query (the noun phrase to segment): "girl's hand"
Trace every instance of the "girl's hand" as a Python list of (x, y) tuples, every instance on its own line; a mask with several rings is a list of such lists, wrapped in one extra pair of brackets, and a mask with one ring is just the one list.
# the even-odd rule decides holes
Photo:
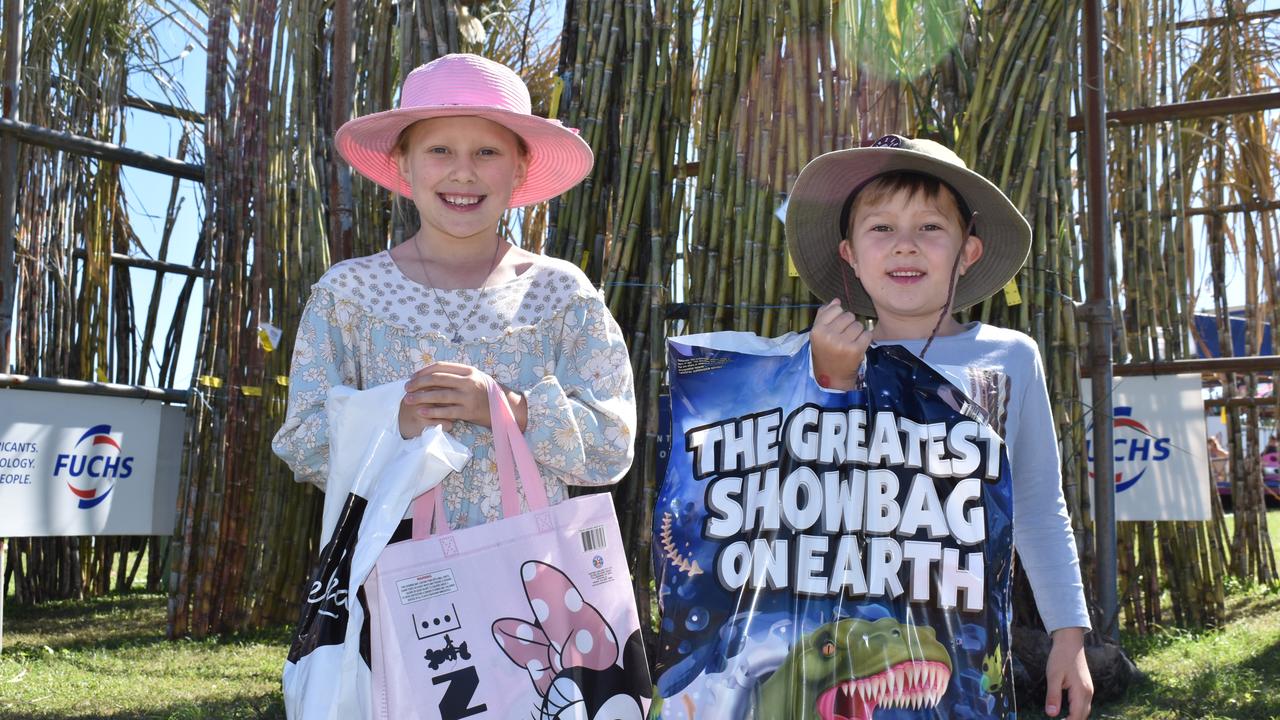
[[(405, 395), (400, 404), (399, 417), (400, 432), (404, 438), (417, 437), (427, 427), (438, 425), (450, 432), (455, 421), (464, 421), (491, 428), (487, 385), (490, 379), (487, 374), (471, 366), (455, 363), (437, 362), (426, 366), (414, 374), (405, 385)], [(507, 390), (506, 394), (522, 432), (527, 423), (527, 404), (522, 394)]]
[(811, 334), (811, 347), (814, 375), (820, 385), (828, 389), (845, 390), (853, 389), (856, 385), (858, 372), (871, 341), (871, 335), (852, 313), (843, 310), (838, 298), (830, 301), (817, 312)]
[(1047, 693), (1045, 703), (1045, 714), (1056, 718), (1061, 708), (1063, 689), (1067, 692), (1070, 708), (1068, 720), (1086, 720), (1090, 711), (1094, 688), (1087, 664), (1083, 646), (1084, 628), (1059, 628), (1052, 635), (1052, 645), (1046, 666)]

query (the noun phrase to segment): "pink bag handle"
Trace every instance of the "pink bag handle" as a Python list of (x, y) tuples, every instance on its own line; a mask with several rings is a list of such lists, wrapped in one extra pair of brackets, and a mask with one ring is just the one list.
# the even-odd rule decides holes
[(412, 539), (420, 540), (432, 535), (432, 527), (436, 534), (442, 534), (450, 530), (443, 503), (443, 495), (442, 488), (440, 483), (414, 499), (413, 504)]
[[(535, 460), (515, 419), (505, 393), (495, 380), (489, 379), (488, 390), (492, 429), (504, 517), (513, 517), (520, 514), (520, 488), (523, 492), (530, 511), (542, 510), (549, 506), (545, 488)], [(448, 531), (449, 527), (443, 504), (442, 487), (438, 485), (414, 499), (413, 506), (413, 539), (418, 540), (431, 536), (433, 524), (437, 535)]]

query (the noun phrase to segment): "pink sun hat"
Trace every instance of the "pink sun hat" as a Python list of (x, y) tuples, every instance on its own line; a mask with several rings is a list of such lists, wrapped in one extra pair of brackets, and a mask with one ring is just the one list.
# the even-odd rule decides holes
[(508, 207), (521, 207), (556, 197), (579, 183), (591, 170), (594, 160), (591, 148), (578, 135), (578, 130), (532, 114), (530, 95), (524, 81), (506, 65), (472, 54), (448, 54), (414, 69), (403, 81), (399, 108), (355, 118), (341, 126), (334, 137), (338, 153), (358, 172), (382, 187), (412, 198), (411, 186), (401, 178), (393, 150), (402, 131), (418, 120), (452, 116), (474, 116), (496, 122), (522, 137), (528, 149), (528, 165), (525, 180), (514, 190)]

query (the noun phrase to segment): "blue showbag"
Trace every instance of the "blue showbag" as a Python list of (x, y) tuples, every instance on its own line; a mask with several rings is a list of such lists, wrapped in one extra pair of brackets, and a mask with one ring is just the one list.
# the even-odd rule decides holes
[(769, 339), (745, 333), (714, 333), (669, 339), (672, 448), (654, 519), (653, 557), (661, 617), (653, 718), (676, 720), (869, 720), (1014, 718), (1009, 646), (1012, 510), (1009, 469), (1002, 439), (975, 398), (993, 396), (976, 374), (966, 392), (909, 352), (895, 345), (870, 348), (860, 390), (828, 393), (812, 381), (807, 334)]

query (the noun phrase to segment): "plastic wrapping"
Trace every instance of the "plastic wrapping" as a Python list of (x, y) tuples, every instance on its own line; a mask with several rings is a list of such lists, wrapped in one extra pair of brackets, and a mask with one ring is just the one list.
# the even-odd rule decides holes
[(292, 720), (358, 720), (371, 717), (369, 651), (361, 652), (359, 637), (366, 618), (356, 594), (415, 497), (434, 487), (450, 473), (461, 469), (471, 453), (437, 427), (412, 440), (401, 439), (396, 422), (398, 405), (403, 394), (403, 382), (394, 382), (364, 391), (339, 386), (331, 389), (327, 405), (330, 433), (330, 468), (327, 482), (319, 562), (313, 574), (282, 675), (286, 715)]
[(1003, 443), (980, 407), (928, 365), (898, 346), (873, 347), (867, 353), (862, 390), (827, 392), (812, 380), (807, 335), (767, 339), (741, 333), (717, 333), (670, 339), (672, 451), (654, 516), (653, 556), (661, 616), (653, 717), (675, 720), (863, 720), (1013, 718), (1009, 641), (1012, 508), (1009, 473)]

